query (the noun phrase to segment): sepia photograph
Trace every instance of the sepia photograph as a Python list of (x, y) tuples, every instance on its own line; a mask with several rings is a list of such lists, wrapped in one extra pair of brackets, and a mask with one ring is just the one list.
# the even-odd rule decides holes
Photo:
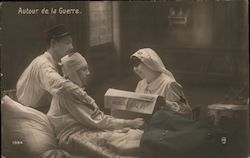
[(156, 0), (142, 1), (130, 0), (127, 1), (0, 1), (1, 103), (1, 158), (250, 158), (249, 81), (249, 0)]

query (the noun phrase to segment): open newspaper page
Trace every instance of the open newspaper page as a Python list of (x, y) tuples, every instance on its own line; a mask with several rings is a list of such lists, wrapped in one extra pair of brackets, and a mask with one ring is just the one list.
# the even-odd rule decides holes
[(153, 110), (154, 110), (155, 104), (157, 100), (158, 95), (149, 94), (139, 93), (132, 92), (119, 90), (115, 89), (107, 89), (109, 90), (105, 93), (104, 104), (105, 108), (119, 109), (122, 110), (135, 112), (148, 114), (152, 114)]

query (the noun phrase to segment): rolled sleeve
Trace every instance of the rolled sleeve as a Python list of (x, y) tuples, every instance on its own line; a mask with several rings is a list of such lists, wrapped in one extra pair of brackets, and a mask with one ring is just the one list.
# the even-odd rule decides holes
[(39, 72), (40, 86), (46, 90), (53, 95), (56, 95), (59, 91), (63, 89), (63, 84), (65, 81), (65, 79), (61, 76), (58, 73), (55, 68), (50, 65), (46, 64), (42, 64), (40, 68), (39, 67)]
[(52, 65), (44, 64), (42, 64), (40, 68), (39, 74), (40, 84), (43, 88), (53, 95), (72, 95), (83, 102), (94, 104), (94, 100), (90, 97), (87, 96), (85, 91), (81, 88), (69, 80), (59, 75), (59, 74), (56, 70)]

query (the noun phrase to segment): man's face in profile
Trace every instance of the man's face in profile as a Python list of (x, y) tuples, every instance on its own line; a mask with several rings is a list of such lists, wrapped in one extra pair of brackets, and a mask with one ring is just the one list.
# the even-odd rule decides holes
[(73, 40), (71, 36), (66, 36), (64, 37), (63, 37), (59, 39), (54, 40), (53, 45), (52, 43), (52, 47), (58, 55), (60, 57), (62, 57), (68, 54), (72, 53), (73, 49), (74, 49), (73, 44)]
[(88, 68), (88, 64), (85, 65), (78, 70), (77, 69), (77, 73), (81, 82), (81, 85), (78, 86), (82, 87), (86, 87), (88, 83), (90, 77), (90, 73)]

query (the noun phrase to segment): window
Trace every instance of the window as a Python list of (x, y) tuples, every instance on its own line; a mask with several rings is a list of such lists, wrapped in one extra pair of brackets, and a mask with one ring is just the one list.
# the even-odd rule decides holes
[(89, 2), (89, 10), (90, 36), (90, 46), (94, 46), (103, 44), (107, 43), (112, 42), (112, 2), (108, 1), (96, 2), (98, 1), (94, 2)]

